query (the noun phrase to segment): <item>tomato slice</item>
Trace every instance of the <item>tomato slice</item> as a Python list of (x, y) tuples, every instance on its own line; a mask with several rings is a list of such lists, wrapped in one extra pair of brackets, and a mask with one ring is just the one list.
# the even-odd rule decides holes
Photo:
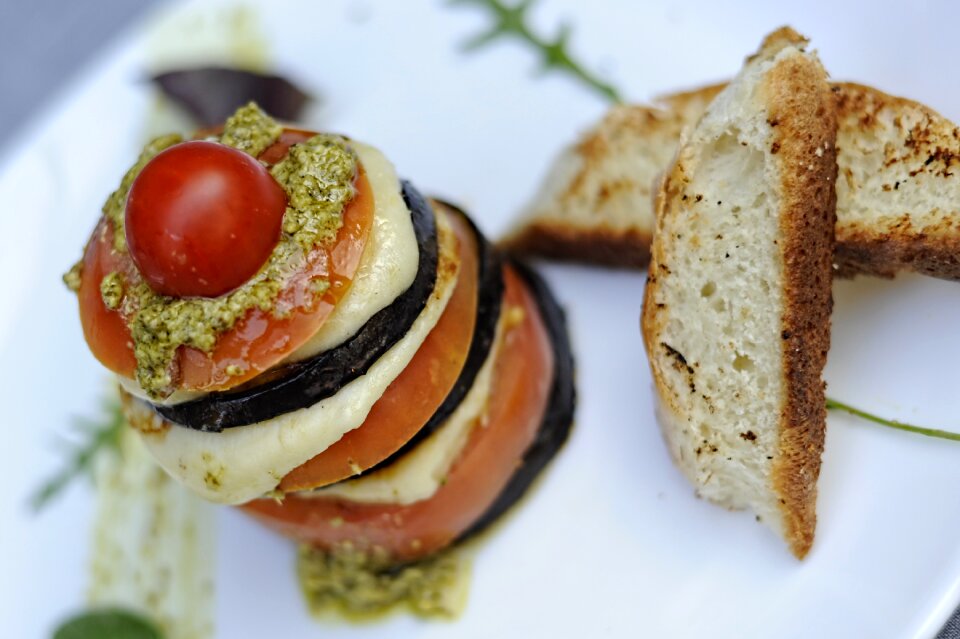
[(546, 409), (553, 370), (553, 352), (535, 301), (519, 277), (510, 267), (505, 267), (505, 310), (518, 305), (523, 311), (523, 320), (507, 332), (498, 354), (486, 425), (474, 428), (464, 449), (451, 469), (446, 482), (431, 498), (408, 505), (365, 504), (330, 498), (313, 498), (288, 495), (281, 504), (269, 499), (259, 499), (240, 507), (279, 534), (326, 549), (350, 540), (357, 548), (383, 547), (398, 561), (418, 559), (449, 545), (490, 507), (521, 462), (524, 453), (534, 440)]
[[(275, 365), (304, 343), (320, 328), (349, 287), (356, 272), (373, 222), (374, 194), (361, 166), (356, 181), (357, 194), (344, 209), (343, 224), (334, 243), (314, 249), (307, 257), (306, 266), (295, 274), (278, 297), (277, 305), (291, 310), (282, 318), (254, 308), (229, 331), (223, 334), (212, 351), (207, 353), (191, 348), (181, 348), (178, 355), (179, 388), (204, 391), (223, 390), (243, 383)], [(129, 254), (120, 254), (112, 249), (113, 229), (101, 219), (85, 251), (79, 298), (81, 319), (85, 337), (95, 357), (111, 371), (133, 378), (136, 366), (130, 334), (126, 321), (119, 312), (107, 308), (101, 297), (99, 284), (105, 274), (120, 271), (129, 284), (140, 280)], [(278, 161), (290, 146), (313, 135), (309, 132), (294, 130), (283, 133), (279, 141), (265, 151), (264, 155)], [(310, 290), (310, 281), (318, 277), (329, 279), (331, 285), (321, 299), (316, 300)], [(235, 365), (244, 373), (230, 376), (226, 369)]]
[(105, 218), (101, 218), (85, 248), (80, 286), (78, 293), (81, 323), (85, 339), (95, 357), (109, 370), (132, 377), (136, 366), (131, 337), (126, 322), (120, 313), (107, 308), (102, 298), (99, 283), (111, 272), (119, 271), (127, 275), (132, 264), (124, 264), (113, 249), (113, 229)]
[(444, 214), (457, 235), (461, 265), (457, 283), (443, 314), (409, 363), (374, 405), (364, 422), (321, 453), (286, 475), (277, 488), (285, 492), (315, 488), (345, 479), (373, 466), (398, 450), (420, 430), (440, 406), (453, 387), (466, 361), (475, 328), (478, 302), (478, 249), (473, 231), (458, 215)]

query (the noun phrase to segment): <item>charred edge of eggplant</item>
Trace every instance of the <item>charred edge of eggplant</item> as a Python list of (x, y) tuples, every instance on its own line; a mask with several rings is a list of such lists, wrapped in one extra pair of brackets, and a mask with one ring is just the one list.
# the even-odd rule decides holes
[(542, 422), (534, 440), (523, 456), (521, 464), (493, 503), (454, 543), (460, 543), (481, 532), (490, 526), (525, 494), (539, 474), (558, 452), (567, 439), (573, 422), (576, 400), (576, 392), (574, 382), (574, 361), (568, 333), (565, 313), (542, 278), (522, 263), (510, 258), (509, 262), (522, 277), (536, 301), (553, 349), (555, 360), (553, 378), (548, 402)]
[(475, 239), (478, 258), (478, 288), (477, 313), (474, 332), (465, 362), (454, 385), (437, 410), (426, 423), (406, 444), (382, 461), (346, 481), (354, 481), (359, 478), (387, 467), (399, 460), (444, 424), (462, 402), (472, 387), (480, 370), (488, 358), (496, 336), (496, 331), (501, 311), (504, 288), (502, 257), (499, 252), (486, 238), (466, 213), (461, 209), (446, 202), (437, 200), (441, 205), (461, 217), (469, 226)]
[(434, 213), (429, 203), (408, 181), (402, 181), (402, 196), (409, 209), (419, 250), (418, 270), (410, 287), (387, 306), (372, 316), (355, 335), (342, 344), (303, 361), (291, 363), (268, 372), (269, 380), (241, 390), (211, 393), (201, 398), (170, 406), (152, 406), (162, 417), (178, 425), (206, 432), (219, 432), (226, 428), (245, 426), (310, 406), (334, 394), (344, 386), (367, 372), (370, 367), (407, 333), (426, 305), (436, 283), (438, 262), (438, 240)]

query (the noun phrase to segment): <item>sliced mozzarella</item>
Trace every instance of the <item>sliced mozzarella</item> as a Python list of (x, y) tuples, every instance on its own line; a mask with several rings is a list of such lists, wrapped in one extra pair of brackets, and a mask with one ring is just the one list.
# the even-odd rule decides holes
[[(362, 143), (351, 141), (351, 147), (356, 151), (374, 195), (374, 220), (353, 283), (318, 332), (288, 357), (286, 361), (302, 360), (339, 345), (356, 333), (375, 314), (390, 304), (413, 283), (419, 264), (419, 249), (408, 209), (401, 194), (399, 181), (393, 166), (379, 150)], [(198, 398), (206, 393), (190, 391), (177, 391), (167, 398), (159, 401), (151, 400), (135, 380), (120, 376), (119, 381), (122, 388), (131, 395), (161, 405), (173, 405)]]
[(157, 429), (156, 415), (143, 401), (130, 402), (128, 414), (133, 424), (140, 429), (147, 447), (162, 467), (189, 488), (210, 501), (229, 504), (243, 503), (272, 491), (287, 473), (328, 448), (345, 434), (361, 425), (372, 407), (393, 380), (402, 372), (439, 319), (454, 289), (459, 271), (456, 236), (443, 216), (437, 216), (439, 251), (438, 280), (429, 301), (406, 335), (370, 367), (367, 373), (348, 384), (335, 394), (307, 408), (291, 412), (256, 424), (228, 429), (220, 433), (209, 433), (176, 426)]
[(117, 379), (120, 386), (124, 391), (136, 398), (159, 405), (173, 405), (199, 398), (207, 394), (206, 392), (180, 390), (174, 391), (171, 395), (164, 399), (155, 400), (149, 397), (136, 380), (118, 374)]
[(356, 502), (375, 503), (387, 503), (404, 505), (431, 498), (443, 483), (448, 472), (468, 441), (472, 428), (479, 423), (483, 426), (491, 391), (493, 374), (504, 322), (502, 314), (498, 324), (496, 338), (488, 356), (478, 373), (473, 385), (458, 407), (436, 431), (400, 459), (383, 469), (353, 480), (349, 480), (318, 490), (298, 493), (306, 497), (337, 497)]

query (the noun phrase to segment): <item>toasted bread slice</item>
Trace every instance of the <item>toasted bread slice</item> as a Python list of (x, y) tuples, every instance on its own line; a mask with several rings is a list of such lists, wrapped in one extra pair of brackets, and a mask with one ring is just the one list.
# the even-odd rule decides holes
[(581, 261), (603, 265), (641, 268), (647, 265), (654, 224), (652, 205), (653, 177), (665, 167), (673, 156), (682, 129), (687, 123), (681, 115), (657, 108), (638, 106), (614, 106), (596, 128), (573, 147), (563, 151), (551, 168), (545, 181), (528, 212), (521, 216), (520, 226), (500, 243), (512, 251), (555, 259)]
[(924, 105), (857, 84), (839, 83), (834, 86), (838, 110), (837, 252), (836, 259), (839, 275), (846, 276), (863, 273), (889, 277), (900, 271), (912, 271), (945, 279), (960, 280), (960, 148), (960, 130), (950, 121)]
[(721, 86), (672, 95), (663, 106), (614, 106), (599, 124), (575, 145), (563, 151), (552, 166), (540, 191), (516, 228), (501, 243), (514, 252), (565, 260), (581, 261), (609, 266), (641, 268), (647, 265), (654, 224), (653, 207), (654, 178), (662, 172), (674, 156), (682, 130), (701, 115)]
[(702, 497), (731, 508), (748, 508), (785, 538), (795, 556), (803, 558), (814, 539), (816, 488), (825, 429), (825, 396), (821, 376), (829, 344), (836, 170), (836, 104), (820, 62), (805, 49), (806, 40), (786, 27), (772, 34), (729, 86), (719, 93), (678, 151), (676, 160), (662, 181), (657, 198), (657, 224), (642, 317), (643, 336), (655, 383), (660, 425), (674, 459)]
[[(862, 273), (890, 277), (900, 271), (912, 271), (947, 279), (960, 280), (960, 178), (953, 167), (960, 161), (960, 130), (951, 122), (926, 106), (855, 83), (834, 83), (838, 114), (838, 215), (836, 264), (840, 277)], [(512, 233), (503, 242), (514, 251), (558, 259), (624, 267), (644, 267), (647, 262), (654, 221), (651, 185), (673, 157), (683, 129), (696, 123), (711, 100), (725, 85), (719, 84), (659, 98), (657, 106), (617, 106), (575, 146), (563, 152), (549, 172), (544, 185)]]

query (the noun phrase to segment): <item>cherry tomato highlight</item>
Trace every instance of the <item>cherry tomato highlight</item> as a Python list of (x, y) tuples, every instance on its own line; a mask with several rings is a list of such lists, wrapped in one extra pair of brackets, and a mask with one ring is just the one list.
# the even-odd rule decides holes
[(209, 141), (189, 141), (170, 147), (159, 154), (145, 166), (131, 187), (125, 211), (126, 238), (132, 257), (144, 279), (158, 293), (178, 297), (196, 296), (216, 297), (232, 291), (250, 279), (266, 261), (279, 240), (286, 199), (284, 190), (257, 159), (239, 150)]

